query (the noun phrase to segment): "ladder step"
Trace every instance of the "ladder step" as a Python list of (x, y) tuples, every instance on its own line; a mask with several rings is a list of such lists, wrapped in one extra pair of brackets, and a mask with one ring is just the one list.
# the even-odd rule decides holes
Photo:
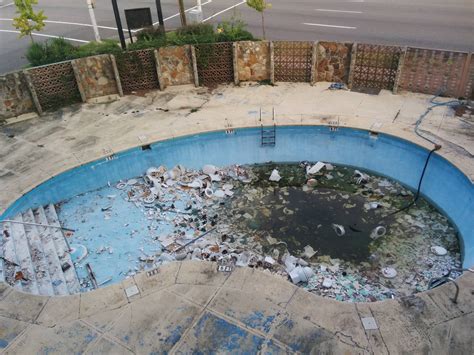
[[(24, 225), (25, 232), (29, 247), (31, 259), (33, 266), (38, 286), (39, 294), (49, 296), (54, 295), (54, 291), (50, 277), (48, 265), (37, 227), (33, 225)], [(32, 210), (30, 208), (22, 214), (24, 223), (35, 223), (34, 215)]]
[[(41, 241), (42, 241), (43, 248), (46, 258), (49, 272), (55, 295), (68, 295), (69, 293), (64, 275), (61, 267), (61, 263), (56, 251), (56, 250), (52, 236), (53, 231), (52, 228), (44, 227), (37, 227)], [(45, 225), (49, 224), (48, 223), (43, 206), (33, 211), (36, 223)]]

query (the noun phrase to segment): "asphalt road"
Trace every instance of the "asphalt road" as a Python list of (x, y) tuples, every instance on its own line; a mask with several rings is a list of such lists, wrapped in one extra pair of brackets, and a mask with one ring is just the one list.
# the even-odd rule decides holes
[[(273, 6), (266, 13), (265, 17), (267, 38), (274, 40), (341, 40), (386, 44), (393, 44), (464, 51), (474, 51), (474, 0), (343, 0), (339, 1), (317, 0), (270, 0)], [(85, 0), (39, 0), (38, 7), (44, 9), (49, 21), (40, 36), (35, 36), (35, 40), (46, 40), (48, 36), (59, 36), (71, 39), (73, 43), (79, 44), (94, 38), (89, 15)], [(24, 67), (27, 63), (24, 55), (29, 42), (28, 38), (18, 39), (18, 34), (9, 31), (16, 31), (11, 25), (15, 10), (11, 0), (0, 0), (0, 74)], [(255, 36), (261, 36), (261, 16), (249, 7), (241, 0), (202, 0), (204, 17), (210, 23), (217, 23), (222, 20), (237, 15), (248, 24), (248, 28)], [(97, 0), (95, 13), (102, 38), (118, 38), (110, 0)], [(176, 28), (179, 24), (177, 0), (162, 0), (163, 10), (167, 28)], [(155, 0), (117, 0), (122, 13), (124, 8), (148, 7), (152, 9), (153, 20), (157, 21)], [(185, 7), (189, 9), (195, 5), (195, 1), (185, 0)], [(122, 15), (124, 28), (127, 26)]]

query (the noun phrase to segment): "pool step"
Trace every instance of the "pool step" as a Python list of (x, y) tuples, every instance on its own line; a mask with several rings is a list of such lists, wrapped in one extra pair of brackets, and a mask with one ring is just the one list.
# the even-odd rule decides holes
[[(61, 265), (69, 293), (72, 294), (80, 292), (80, 285), (73, 262), (69, 253), (69, 248), (66, 241), (65, 237), (61, 229), (55, 228), (51, 228), (51, 234)], [(50, 204), (44, 208), (45, 214), (49, 225), (54, 226), (60, 226), (59, 219), (57, 215), (56, 210), (53, 204)], [(68, 264), (70, 267), (66, 268)]]
[[(54, 294), (59, 295), (65, 295), (69, 294), (68, 288), (64, 274), (61, 268), (61, 262), (57, 253), (53, 238), (52, 237), (52, 230), (48, 227), (37, 227), (41, 241), (42, 241), (43, 248), (48, 264), (48, 268), (54, 290)], [(48, 225), (48, 223), (43, 206), (34, 211), (35, 222), (44, 225)]]
[(76, 271), (69, 252), (69, 248), (61, 229), (35, 225), (61, 226), (60, 225), (54, 205), (49, 205), (44, 208), (40, 207), (34, 211), (30, 209), (16, 216), (11, 220), (19, 223), (7, 222), (0, 223), (0, 282), (4, 281), (22, 291), (34, 294), (47, 295), (66, 295), (80, 292), (80, 286)]

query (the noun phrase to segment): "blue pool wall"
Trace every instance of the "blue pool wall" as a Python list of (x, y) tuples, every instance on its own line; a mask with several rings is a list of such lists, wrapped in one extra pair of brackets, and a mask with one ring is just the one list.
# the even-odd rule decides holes
[[(142, 174), (151, 166), (163, 165), (170, 167), (179, 164), (193, 168), (201, 168), (205, 163), (220, 166), (269, 162), (322, 161), (356, 167), (395, 179), (415, 191), (429, 150), (407, 141), (385, 134), (372, 135), (368, 131), (344, 128), (332, 132), (327, 126), (289, 126), (277, 128), (276, 146), (272, 147), (260, 147), (260, 128), (234, 130), (234, 134), (227, 134), (222, 131), (194, 135), (162, 141), (152, 144), (150, 150), (143, 150), (139, 147), (117, 154), (114, 160), (103, 159), (89, 163), (60, 174), (40, 185), (23, 196), (7, 209), (0, 219), (11, 217), (27, 209), (50, 203), (56, 203), (120, 180), (135, 177)], [(474, 186), (467, 177), (444, 158), (434, 153), (427, 168), (421, 190), (422, 195), (448, 216), (460, 233), (463, 256), (463, 266), (468, 267), (474, 265)]]

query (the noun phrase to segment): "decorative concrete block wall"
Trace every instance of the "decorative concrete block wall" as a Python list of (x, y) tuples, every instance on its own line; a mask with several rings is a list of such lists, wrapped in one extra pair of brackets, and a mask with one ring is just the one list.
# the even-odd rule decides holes
[(168, 86), (190, 84), (194, 83), (193, 68), (191, 54), (191, 48), (188, 44), (184, 46), (164, 47), (158, 49), (158, 58), (157, 62), (159, 67), (158, 72), (161, 90)]
[(35, 108), (34, 103), (24, 76), (20, 71), (15, 73), (10, 73), (0, 77), (0, 120), (5, 119), (27, 113), (34, 112)]
[(468, 55), (467, 53), (437, 50), (412, 48), (408, 48), (405, 57), (403, 66), (401, 70), (399, 89), (404, 90), (429, 94), (434, 94), (441, 93), (445, 96), (457, 96), (459, 91), (463, 68)]
[(77, 59), (72, 61), (79, 87), (82, 92), (84, 102), (85, 100), (110, 95), (120, 94), (118, 87), (116, 70), (114, 70), (113, 59), (109, 54), (101, 55)]
[(248, 41), (237, 42), (237, 63), (238, 81), (255, 81), (270, 80), (270, 47), (269, 42), (265, 41), (260, 42)]
[(348, 81), (350, 67), (351, 57), (352, 43), (324, 42), (317, 42), (316, 55), (316, 65), (315, 72), (316, 70), (315, 81), (338, 82), (347, 83)]

